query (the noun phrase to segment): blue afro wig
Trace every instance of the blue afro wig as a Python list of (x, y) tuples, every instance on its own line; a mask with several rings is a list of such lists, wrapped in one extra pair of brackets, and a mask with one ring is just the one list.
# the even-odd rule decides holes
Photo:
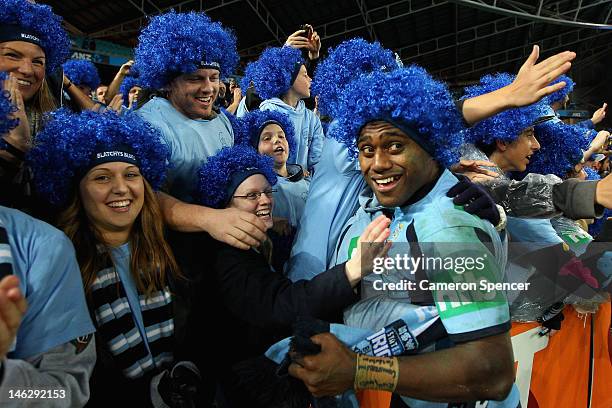
[[(16, 119), (11, 118), (11, 114), (17, 110), (10, 100), (8, 91), (3, 91), (3, 89), (0, 93), (0, 149), (5, 148), (6, 146), (4, 140), (1, 136), (7, 133), (18, 125), (19, 121)], [(0, 83), (5, 80), (7, 76), (4, 72), (0, 72)]]
[(220, 67), (220, 77), (226, 77), (232, 74), (239, 60), (235, 35), (230, 30), (225, 28), (218, 22), (214, 22), (205, 14), (201, 12), (177, 13), (173, 11), (152, 18), (149, 24), (141, 33), (139, 37), (139, 42), (135, 50), (135, 69), (139, 72), (141, 85), (146, 88), (161, 89), (168, 85), (173, 79), (179, 75), (196, 71), (200, 63), (218, 63)]
[(50, 74), (58, 70), (61, 65), (68, 57), (70, 53), (70, 41), (68, 36), (62, 25), (62, 18), (54, 14), (50, 6), (41, 4), (37, 4), (27, 0), (0, 0), (0, 25), (17, 25), (26, 30), (35, 34), (40, 39), (42, 47), (45, 51), (46, 63), (46, 72)]
[(533, 155), (533, 157), (527, 168), (527, 172), (531, 173), (546, 174), (554, 174), (561, 178), (565, 178), (568, 172), (572, 170), (582, 159), (584, 150), (588, 149), (589, 143), (586, 129), (572, 125), (568, 125), (560, 121), (549, 121), (535, 126), (535, 135), (541, 147), (539, 151)]
[(572, 92), (575, 85), (574, 81), (569, 77), (565, 75), (561, 75), (561, 76), (551, 83), (550, 85), (554, 85), (560, 82), (564, 82), (567, 84), (563, 88), (545, 97), (544, 99), (546, 104), (550, 105), (556, 102), (563, 102), (566, 96)]
[(129, 93), (132, 88), (136, 86), (140, 86), (139, 83), (139, 79), (134, 76), (130, 74), (130, 75), (126, 76), (122, 82), (120, 86), (119, 93), (122, 93), (123, 103), (125, 106), (129, 106)]
[(391, 71), (398, 68), (394, 54), (381, 46), (378, 42), (370, 43), (361, 38), (355, 38), (342, 43), (335, 48), (329, 50), (328, 57), (319, 63), (312, 82), (311, 91), (313, 95), (318, 95), (318, 108), (322, 115), (336, 116), (335, 108), (340, 94), (346, 85), (360, 75), (376, 71)]
[(285, 114), (278, 111), (256, 110), (247, 114), (243, 117), (239, 119), (240, 125), (239, 131), (235, 138), (235, 144), (240, 144), (249, 145), (257, 151), (260, 135), (266, 123), (271, 121), (277, 122), (283, 130), (289, 146), (289, 153), (294, 154), (296, 147), (294, 126), (289, 117)]
[(227, 188), (234, 173), (247, 171), (253, 168), (261, 172), (272, 186), (278, 181), (273, 169), (273, 159), (269, 157), (258, 154), (254, 149), (249, 146), (241, 145), (234, 145), (236, 146), (224, 148), (208, 160), (205, 164), (201, 166), (198, 172), (199, 181), (196, 196), (201, 204), (213, 208), (224, 208), (230, 200), (231, 197), (227, 197)]
[(120, 145), (129, 147), (138, 160), (141, 173), (154, 189), (159, 189), (164, 181), (169, 155), (168, 149), (161, 141), (161, 136), (156, 129), (135, 115), (118, 116), (114, 112), (100, 113), (85, 111), (79, 114), (74, 114), (65, 109), (60, 109), (51, 114), (44, 128), (37, 136), (35, 145), (29, 152), (28, 161), (34, 173), (34, 183), (38, 192), (52, 204), (61, 206), (67, 203), (79, 182), (78, 176), (91, 162), (94, 153), (102, 148), (112, 148)]
[[(549, 111), (548, 106), (541, 102), (524, 107), (509, 109), (480, 122), (470, 128), (466, 132), (466, 137), (469, 142), (476, 143), (480, 142), (486, 145), (492, 144), (495, 140), (499, 140), (511, 143), (518, 138), (523, 130), (533, 125), (541, 116), (546, 116)], [(481, 78), (479, 84), (465, 88), (465, 93), (462, 99), (467, 99), (475, 97), (497, 90), (510, 84), (514, 80), (515, 76), (507, 73), (499, 73), (492, 75), (486, 75)]]
[(598, 172), (594, 169), (590, 167), (585, 166), (584, 169), (585, 172), (587, 177), (586, 176), (586, 180), (599, 180), (602, 178), (601, 177)]
[(94, 90), (100, 85), (100, 79), (97, 68), (95, 66), (92, 62), (84, 60), (69, 60), (63, 64), (64, 73), (70, 80), (70, 81), (76, 85), (87, 86), (93, 90)]
[(281, 96), (287, 92), (292, 86), (296, 76), (304, 62), (302, 55), (300, 50), (288, 46), (267, 48), (261, 55), (258, 60), (248, 64), (245, 71), (245, 75), (241, 83), (241, 87), (246, 90), (252, 80), (256, 91), (262, 99), (268, 99)]
[(349, 147), (350, 154), (357, 157), (356, 141), (363, 126), (372, 121), (387, 121), (405, 132), (442, 165), (448, 167), (459, 160), (459, 148), (464, 142), (462, 121), (449, 91), (444, 83), (434, 80), (423, 68), (413, 65), (387, 73), (376, 72), (363, 76), (347, 85), (341, 95), (336, 118), (337, 124), (329, 128), (330, 136)]

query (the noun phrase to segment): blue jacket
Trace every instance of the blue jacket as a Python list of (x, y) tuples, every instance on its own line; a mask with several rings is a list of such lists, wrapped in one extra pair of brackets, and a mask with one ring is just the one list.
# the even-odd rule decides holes
[(310, 186), (310, 190), (291, 253), (291, 257), (288, 264), (288, 276), (294, 281), (302, 279), (310, 279), (331, 266), (331, 261), (343, 227), (348, 220), (357, 211), (359, 193), (365, 188), (366, 183), (360, 172), (357, 160), (349, 156), (347, 147), (334, 139), (326, 138), (320, 162), (318, 164)]

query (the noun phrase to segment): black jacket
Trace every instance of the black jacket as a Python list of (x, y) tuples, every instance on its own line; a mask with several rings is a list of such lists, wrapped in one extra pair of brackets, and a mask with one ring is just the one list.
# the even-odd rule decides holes
[(232, 368), (239, 362), (261, 355), (274, 343), (291, 335), (291, 327), (298, 316), (307, 316), (333, 322), (341, 322), (343, 309), (359, 300), (345, 276), (344, 263), (327, 271), (308, 281), (293, 282), (283, 275), (271, 269), (263, 256), (254, 250), (240, 250), (214, 240), (206, 234), (174, 234), (171, 240), (177, 261), (191, 281), (183, 292), (190, 298), (182, 303), (189, 309), (186, 331), (188, 333), (184, 350), (190, 353), (182, 358), (196, 361), (202, 373), (209, 373), (209, 380), (217, 379), (225, 390), (233, 388), (232, 383), (239, 380)]

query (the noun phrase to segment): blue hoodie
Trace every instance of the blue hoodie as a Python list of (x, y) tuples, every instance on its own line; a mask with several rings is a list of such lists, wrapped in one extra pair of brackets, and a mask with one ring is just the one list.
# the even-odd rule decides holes
[(288, 162), (298, 164), (312, 173), (315, 166), (320, 160), (321, 156), (324, 138), (323, 129), (319, 117), (311, 110), (306, 108), (304, 101), (300, 100), (295, 108), (287, 104), (278, 98), (271, 98), (260, 103), (260, 110), (268, 110), (281, 112), (288, 115), (294, 126), (295, 131), (296, 151), (291, 152)]
[(334, 139), (326, 138), (321, 160), (318, 165), (311, 184), (309, 193), (291, 253), (291, 257), (287, 267), (288, 277), (294, 281), (302, 279), (310, 279), (329, 268), (338, 241), (343, 227), (359, 206), (358, 199), (359, 193), (365, 188), (366, 183), (359, 169), (358, 161), (349, 155), (347, 147)]

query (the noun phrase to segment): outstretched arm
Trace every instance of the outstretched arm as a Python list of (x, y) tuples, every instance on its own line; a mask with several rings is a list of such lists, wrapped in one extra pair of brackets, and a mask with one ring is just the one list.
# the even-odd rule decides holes
[(264, 223), (253, 214), (233, 208), (223, 209), (215, 209), (183, 202), (167, 194), (160, 192), (158, 196), (163, 217), (166, 224), (173, 229), (184, 232), (191, 232), (206, 231), (215, 239), (240, 249), (248, 249), (252, 247), (257, 247), (266, 239)]
[(536, 64), (539, 54), (539, 47), (534, 45), (533, 51), (521, 67), (514, 81), (509, 85), (493, 92), (465, 100), (463, 104), (462, 113), (466, 122), (471, 125), (494, 115), (506, 109), (529, 105), (558, 90), (563, 88), (566, 84), (562, 82), (549, 86), (548, 84), (570, 69), (572, 60), (577, 56), (574, 52), (566, 51), (555, 55), (541, 62)]

